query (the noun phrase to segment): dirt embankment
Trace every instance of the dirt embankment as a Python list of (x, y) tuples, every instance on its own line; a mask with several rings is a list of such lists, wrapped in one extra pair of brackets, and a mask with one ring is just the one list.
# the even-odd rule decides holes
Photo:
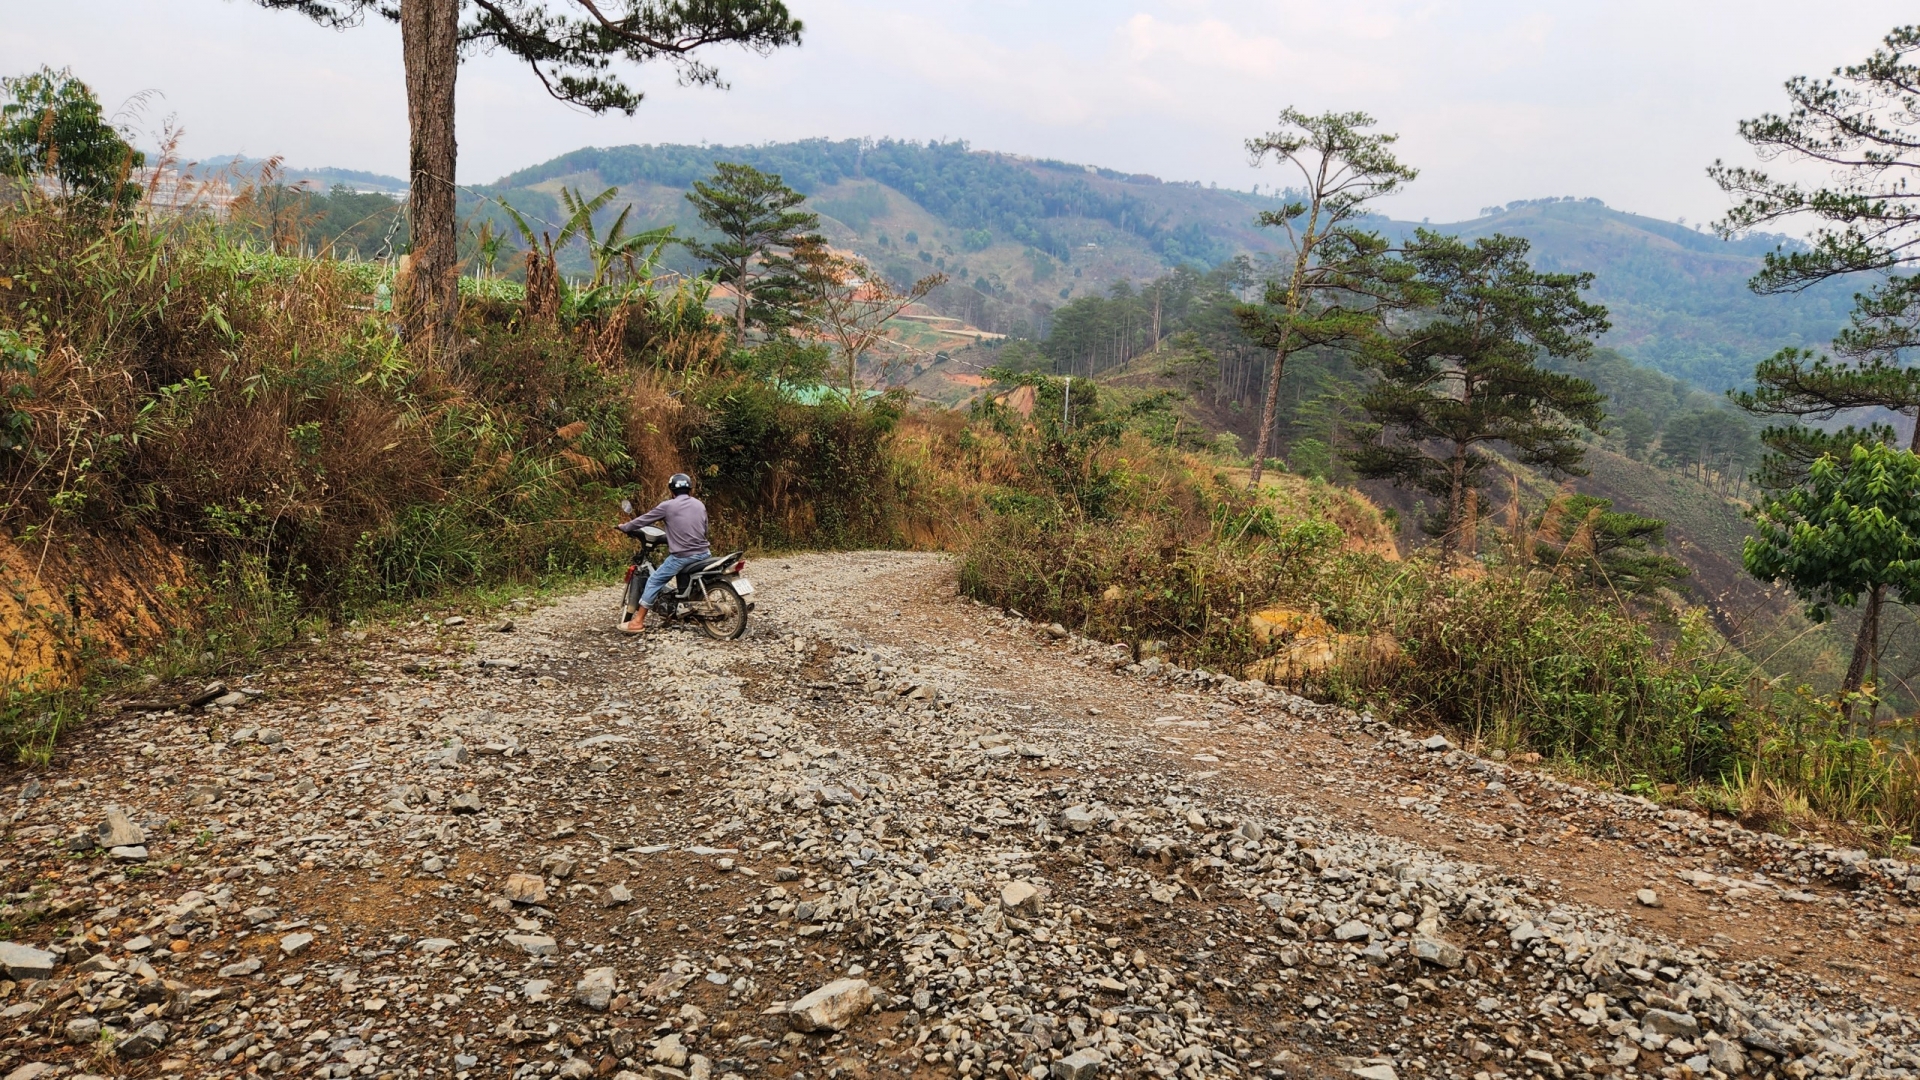
[(15, 688), (48, 688), (72, 685), (88, 663), (105, 659), (125, 660), (174, 629), (197, 622), (198, 576), (190, 561), (142, 529), (110, 540), (86, 535), (43, 540), (0, 537), (0, 685)]

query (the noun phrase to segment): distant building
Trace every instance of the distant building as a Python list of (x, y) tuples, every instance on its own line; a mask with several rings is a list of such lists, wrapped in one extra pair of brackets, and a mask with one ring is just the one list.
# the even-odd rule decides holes
[(226, 218), (236, 195), (231, 183), (220, 177), (183, 174), (173, 167), (146, 167), (134, 170), (131, 179), (143, 188), (142, 206), (156, 216), (173, 216), (194, 212), (203, 212), (221, 221)]
[[(204, 213), (220, 221), (226, 218), (236, 195), (232, 185), (221, 177), (183, 174), (173, 166), (135, 168), (128, 173), (128, 181), (140, 188), (141, 196), (138, 205), (149, 214), (156, 216), (177, 216), (193, 212)], [(72, 194), (58, 177), (44, 174), (35, 180), (33, 186), (43, 196), (50, 199), (62, 199)]]

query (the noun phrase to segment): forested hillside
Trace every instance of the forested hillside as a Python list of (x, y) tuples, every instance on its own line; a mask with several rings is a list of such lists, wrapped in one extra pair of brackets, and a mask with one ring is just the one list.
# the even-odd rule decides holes
[[(1257, 211), (1277, 205), (1277, 191), (1241, 192), (970, 149), (965, 143), (812, 140), (759, 146), (631, 146), (577, 151), (505, 177), (485, 191), (537, 219), (559, 221), (559, 188), (622, 189), (614, 208), (631, 202), (643, 224), (672, 223), (693, 232), (696, 220), (680, 194), (718, 160), (740, 161), (782, 175), (823, 216), (828, 235), (903, 281), (937, 268), (953, 280), (933, 299), (937, 307), (985, 329), (1044, 338), (1060, 305), (1076, 298), (1106, 294), (1120, 281), (1140, 285), (1179, 267), (1212, 268), (1246, 255), (1250, 278), (1281, 249), (1282, 237), (1253, 226)], [(1595, 271), (1594, 297), (1610, 306), (1615, 327), (1605, 343), (1642, 362), (1714, 393), (1746, 382), (1756, 360), (1785, 345), (1823, 343), (1842, 320), (1851, 290), (1834, 286), (1794, 296), (1756, 297), (1745, 281), (1780, 238), (1756, 237), (1729, 243), (1704, 230), (1611, 209), (1595, 200), (1540, 199), (1493, 208), (1474, 220), (1431, 227), (1472, 237), (1501, 232), (1528, 238), (1541, 268)], [(1382, 231), (1404, 236), (1414, 225), (1381, 219)], [(470, 210), (488, 212), (476, 197)]]
[[(1608, 306), (1614, 329), (1605, 342), (1641, 363), (1715, 392), (1749, 383), (1756, 360), (1787, 346), (1823, 346), (1845, 319), (1853, 288), (1833, 283), (1792, 296), (1757, 296), (1746, 285), (1764, 254), (1781, 242), (1779, 237), (1752, 237), (1726, 242), (1708, 230), (1614, 210), (1594, 199), (1539, 199), (1513, 203), (1472, 221), (1438, 227), (1470, 238), (1502, 233), (1528, 238), (1534, 261), (1542, 270), (1596, 273), (1592, 297)], [(1411, 226), (1396, 223), (1395, 232), (1411, 232)]]

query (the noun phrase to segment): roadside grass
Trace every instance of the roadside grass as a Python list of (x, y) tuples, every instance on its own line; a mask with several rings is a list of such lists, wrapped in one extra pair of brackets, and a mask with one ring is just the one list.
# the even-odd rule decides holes
[[(1625, 597), (1539, 555), (1539, 539), (1520, 524), (1487, 536), (1482, 558), (1448, 570), (1420, 551), (1402, 560), (1363, 541), (1379, 524), (1349, 509), (1337, 528), (1323, 492), (1289, 485), (1250, 494), (1210, 457), (1158, 446), (1123, 427), (1084, 451), (1072, 471), (1055, 467), (1066, 435), (1041, 423), (1011, 424), (974, 423), (975, 456), (942, 456), (949, 486), (972, 485), (987, 513), (963, 545), (959, 580), (966, 595), (1150, 655), (1240, 676), (1248, 671), (1323, 700), (1369, 709), (1409, 726), (1446, 730), (1477, 751), (1535, 763), (1588, 782), (1739, 818), (1753, 827), (1824, 833), (1884, 851), (1906, 851), (1920, 826), (1920, 764), (1911, 723), (1864, 730), (1846, 724), (1830, 697), (1766, 670), (1723, 637), (1706, 614), (1672, 593)], [(1249, 616), (1270, 608), (1299, 614), (1297, 625), (1331, 627), (1329, 638), (1296, 631), (1254, 634)]]

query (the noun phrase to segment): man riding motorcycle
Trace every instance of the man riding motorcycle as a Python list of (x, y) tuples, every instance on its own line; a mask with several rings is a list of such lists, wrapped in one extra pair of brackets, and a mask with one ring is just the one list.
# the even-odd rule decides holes
[(643, 514), (616, 527), (627, 534), (638, 537), (643, 526), (663, 522), (668, 544), (668, 556), (649, 575), (637, 609), (629, 622), (619, 625), (622, 632), (633, 634), (642, 633), (646, 614), (658, 594), (681, 570), (711, 557), (708, 535), (708, 513), (703, 503), (691, 495), (692, 481), (686, 473), (675, 473), (668, 481), (669, 497)]

